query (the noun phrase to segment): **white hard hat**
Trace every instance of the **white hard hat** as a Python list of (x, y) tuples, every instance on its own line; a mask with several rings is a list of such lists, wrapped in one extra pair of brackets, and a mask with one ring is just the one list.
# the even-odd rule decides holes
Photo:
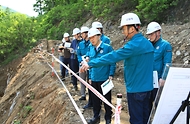
[(89, 28), (87, 27), (81, 27), (81, 33), (86, 32), (90, 31), (89, 30)]
[(119, 28), (120, 28), (125, 25), (130, 25), (137, 24), (141, 24), (139, 17), (134, 13), (128, 13), (123, 15), (122, 14), (121, 22)]
[(69, 37), (69, 34), (68, 33), (64, 33), (64, 37), (63, 35), (64, 39), (65, 37)]
[(92, 28), (103, 28), (103, 27), (101, 23), (96, 21), (97, 22), (93, 22), (92, 24)]
[(150, 34), (156, 31), (161, 30), (161, 26), (156, 22), (152, 22), (148, 24), (147, 29), (147, 33), (145, 34)]
[(91, 37), (95, 35), (101, 34), (99, 30), (95, 28), (91, 28), (88, 33), (88, 37)]
[(80, 33), (80, 29), (78, 28), (74, 28), (73, 30), (73, 34), (71, 35), (75, 35), (79, 33)]

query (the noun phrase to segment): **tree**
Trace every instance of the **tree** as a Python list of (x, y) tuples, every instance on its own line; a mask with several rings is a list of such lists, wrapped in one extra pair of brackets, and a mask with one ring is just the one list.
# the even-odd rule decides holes
[(0, 60), (2, 61), (6, 59), (10, 55), (20, 54), (19, 53), (21, 50), (23, 54), (24, 52), (22, 51), (25, 51), (29, 49), (31, 45), (35, 42), (35, 40), (33, 32), (35, 31), (35, 27), (36, 23), (35, 23), (33, 18), (31, 18), (26, 15), (9, 11), (9, 9), (4, 10), (0, 9), (0, 49)]
[(160, 21), (162, 20), (162, 18), (158, 18), (158, 17), (162, 17), (163, 16), (163, 12), (169, 8), (170, 6), (174, 6), (177, 5), (177, 4), (179, 0), (139, 0), (139, 4), (135, 7), (137, 8), (136, 12), (140, 15), (143, 20), (147, 22), (155, 20)]

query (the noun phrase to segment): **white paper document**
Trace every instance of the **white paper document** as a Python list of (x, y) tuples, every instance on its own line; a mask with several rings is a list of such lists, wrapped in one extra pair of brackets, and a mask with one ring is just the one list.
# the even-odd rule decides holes
[(157, 71), (153, 71), (153, 87), (155, 88), (159, 88), (158, 79), (158, 75)]
[(108, 78), (108, 80), (104, 82), (101, 86), (103, 94), (104, 95), (106, 95), (114, 86), (112, 80), (109, 80)]
[[(164, 85), (163, 89), (158, 105), (153, 119), (152, 124), (169, 124), (180, 107), (182, 103), (182, 101), (186, 100), (188, 95), (190, 91), (190, 68), (184, 68), (170, 67), (168, 75), (166, 79), (165, 85)], [(183, 112), (181, 111), (179, 115), (175, 121), (174, 124), (186, 124), (186, 118), (187, 112)]]
[(69, 48), (71, 45), (71, 43), (67, 42), (65, 42), (64, 47)]

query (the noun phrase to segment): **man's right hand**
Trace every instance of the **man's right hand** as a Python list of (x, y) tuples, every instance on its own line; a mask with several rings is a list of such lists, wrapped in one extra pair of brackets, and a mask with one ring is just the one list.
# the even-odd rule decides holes
[(165, 79), (164, 81), (161, 77), (159, 80), (159, 83), (160, 87), (163, 87), (165, 83)]
[(90, 68), (87, 62), (86, 61), (82, 61), (81, 63), (82, 65), (79, 70), (79, 72), (83, 73), (84, 72), (88, 70)]

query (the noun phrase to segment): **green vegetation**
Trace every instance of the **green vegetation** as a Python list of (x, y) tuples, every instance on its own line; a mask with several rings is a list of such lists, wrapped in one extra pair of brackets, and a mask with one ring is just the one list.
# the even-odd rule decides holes
[(13, 12), (8, 9), (2, 9), (1, 5), (0, 7), (0, 63), (5, 64), (20, 56), (20, 55), (24, 56), (33, 46), (35, 46), (38, 40), (43, 38), (61, 40), (64, 32), (72, 33), (72, 29), (76, 27), (81, 27), (83, 23), (91, 17), (98, 18), (102, 20), (108, 20), (117, 21), (120, 17), (122, 13), (132, 12), (136, 12), (140, 17), (142, 22), (146, 22), (147, 23), (154, 20), (162, 22), (165, 21), (163, 16), (167, 16), (164, 13), (167, 9), (178, 4), (179, 0), (101, 0), (103, 1), (97, 0), (51, 0), (53, 1), (45, 0), (36, 0), (36, 4), (34, 4), (34, 10), (39, 13), (39, 17), (29, 17), (23, 14)]
[(137, 8), (136, 12), (138, 13), (142, 20), (143, 19), (145, 21), (151, 21), (153, 20), (162, 21), (164, 13), (169, 7), (176, 6), (179, 1), (180, 0), (138, 0), (139, 2), (139, 4), (135, 7)]
[(27, 116), (30, 112), (32, 110), (32, 106), (28, 105), (29, 106), (24, 106), (21, 112), (21, 116), (24, 118), (28, 117)]
[(13, 124), (21, 124), (21, 121), (19, 120), (14, 120)]
[(10, 12), (9, 9), (4, 10), (0, 8), (0, 50), (0, 60), (6, 62), (8, 62), (16, 58), (20, 55), (22, 55), (28, 51), (30, 49), (31, 49), (35, 42), (36, 42), (35, 37), (33, 32), (35, 32), (35, 25), (36, 27), (37, 23), (34, 18), (30, 18), (25, 15), (18, 13)]

